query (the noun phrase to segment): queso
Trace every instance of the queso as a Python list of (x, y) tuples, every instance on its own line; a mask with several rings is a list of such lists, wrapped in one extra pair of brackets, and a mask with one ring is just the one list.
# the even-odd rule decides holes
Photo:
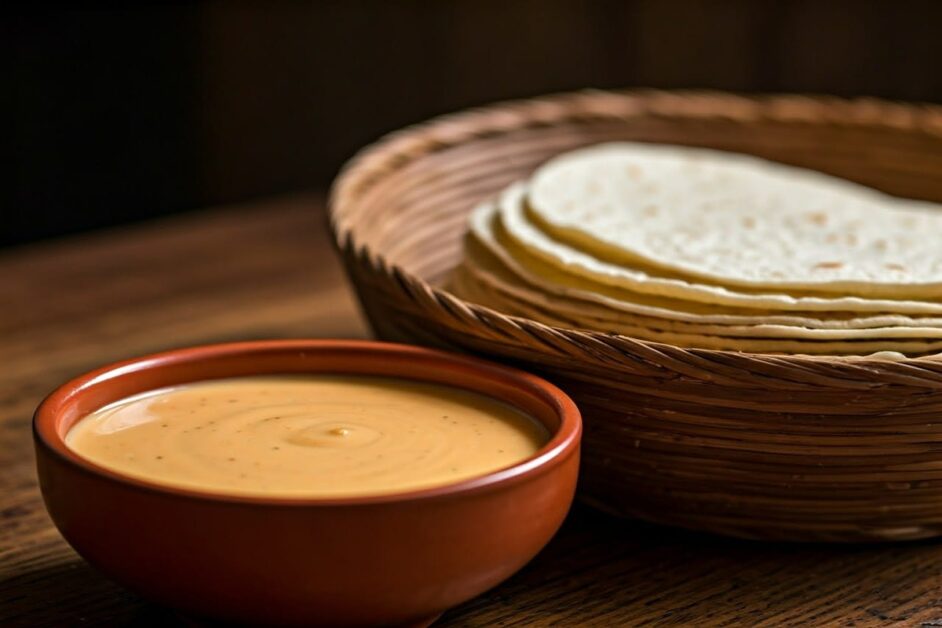
[(202, 381), (151, 391), (112, 403), (81, 419), (67, 434), (66, 444), (79, 455), (99, 465), (128, 476), (166, 485), (235, 495), (307, 498), (353, 497), (410, 491), (455, 483), (513, 465), (535, 454), (549, 439), (546, 429), (533, 418), (495, 399), (453, 387), (386, 377), (317, 374), (253, 376)]

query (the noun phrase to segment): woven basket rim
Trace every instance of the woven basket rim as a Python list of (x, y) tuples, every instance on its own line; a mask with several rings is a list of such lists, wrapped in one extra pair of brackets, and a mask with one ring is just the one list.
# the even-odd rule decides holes
[(704, 360), (720, 359), (725, 363), (741, 361), (743, 369), (756, 362), (834, 375), (835, 368), (857, 378), (874, 380), (886, 376), (932, 380), (935, 385), (942, 383), (942, 354), (900, 358), (842, 355), (812, 355), (764, 353), (682, 347), (613, 333), (557, 327), (523, 317), (510, 315), (461, 299), (384, 259), (383, 254), (356, 240), (354, 227), (343, 224), (344, 208), (380, 180), (420, 156), (459, 145), (467, 140), (493, 137), (513, 130), (544, 127), (563, 122), (619, 120), (637, 116), (689, 119), (722, 120), (744, 124), (759, 120), (796, 124), (883, 128), (942, 137), (942, 106), (928, 103), (906, 103), (870, 97), (848, 98), (813, 94), (748, 94), (707, 90), (661, 90), (647, 89), (601, 90), (589, 89), (525, 99), (506, 100), (443, 115), (386, 134), (358, 152), (342, 166), (328, 194), (328, 224), (337, 248), (374, 272), (403, 286), (410, 294), (435, 305), (445, 313), (510, 325), (536, 338), (552, 337), (555, 342), (571, 343), (580, 350), (601, 343), (628, 356), (655, 352), (665, 359), (685, 361), (692, 357)]

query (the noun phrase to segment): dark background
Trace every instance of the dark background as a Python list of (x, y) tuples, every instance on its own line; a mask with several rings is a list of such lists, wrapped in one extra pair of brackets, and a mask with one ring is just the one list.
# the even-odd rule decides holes
[(792, 0), (669, 0), (585, 1), (518, 0), (289, 2), (217, 2), (82, 9), (28, 5), (4, 13), (0, 36), (5, 80), (0, 92), (8, 165), (0, 196), (0, 246), (222, 203), (297, 190), (325, 188), (343, 160), (382, 133), (436, 114), (489, 101), (584, 87), (694, 87), (756, 92), (794, 91), (942, 102), (942, 1)]

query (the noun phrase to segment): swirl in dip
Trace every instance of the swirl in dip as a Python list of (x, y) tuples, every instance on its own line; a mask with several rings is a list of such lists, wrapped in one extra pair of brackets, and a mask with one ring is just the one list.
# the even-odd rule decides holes
[(258, 376), (203, 381), (151, 391), (110, 404), (81, 419), (67, 434), (66, 445), (88, 460), (124, 475), (162, 484), (228, 494), (294, 497), (348, 497), (384, 494), (441, 486), (509, 467), (535, 454), (550, 436), (539, 422), (500, 401), (462, 389), (395, 378), (317, 374)]

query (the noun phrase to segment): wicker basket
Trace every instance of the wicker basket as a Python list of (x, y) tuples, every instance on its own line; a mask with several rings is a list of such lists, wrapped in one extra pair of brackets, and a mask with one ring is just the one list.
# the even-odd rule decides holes
[(897, 361), (769, 355), (686, 349), (608, 334), (554, 328), (470, 304), (436, 288), (459, 260), (467, 213), (475, 205), (557, 153), (588, 144), (619, 139), (695, 145), (747, 153), (828, 172), (904, 196), (942, 201), (942, 109), (890, 103), (786, 96), (753, 98), (713, 93), (586, 92), (498, 105), (448, 116), (394, 134), (360, 153), (345, 169), (334, 186), (330, 212), (335, 238), (369, 319), (378, 337), (467, 351), (516, 364), (550, 378), (574, 397), (586, 417), (581, 492), (582, 499), (611, 512), (658, 522), (738, 536), (771, 539), (862, 541), (924, 538), (942, 533), (942, 360), (923, 358)]

